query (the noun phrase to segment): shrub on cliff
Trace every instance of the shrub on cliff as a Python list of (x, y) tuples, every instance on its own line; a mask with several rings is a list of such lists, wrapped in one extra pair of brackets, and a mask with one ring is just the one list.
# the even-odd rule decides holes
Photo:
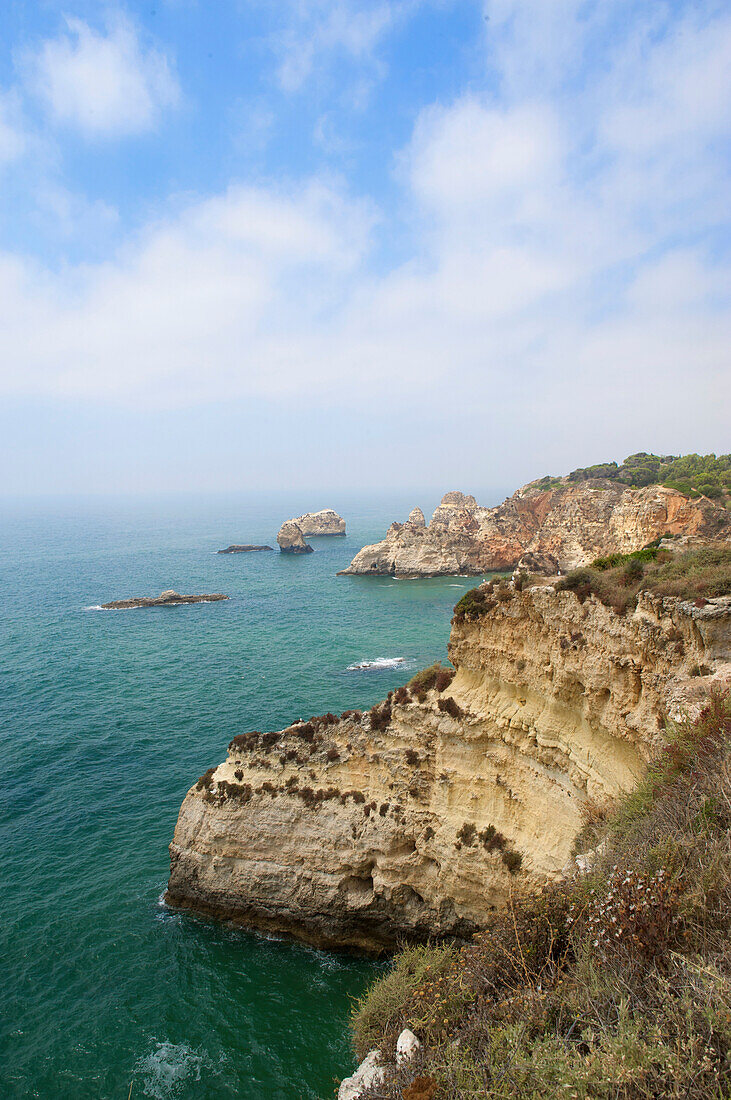
[(586, 841), (596, 846), (591, 871), (528, 896), (513, 896), (507, 908), (493, 913), (489, 927), (465, 946), (411, 948), (397, 956), (392, 970), (371, 987), (355, 1008), (352, 1023), (357, 1053), (376, 1047), (390, 1053), (401, 1030), (409, 1026), (423, 1043), (417, 1063), (390, 1067), (377, 1096), (396, 1100), (417, 1074), (437, 1082), (435, 1096), (448, 1100), (579, 1099), (586, 1100), (724, 1099), (731, 1095), (731, 953), (728, 936), (731, 913), (731, 699), (715, 694), (699, 718), (668, 729), (666, 744), (639, 787), (607, 812), (594, 815)]
[(373, 706), (369, 712), (371, 729), (374, 731), (382, 731), (387, 728), (391, 720), (392, 712), (390, 702), (384, 701), (382, 704)]
[(211, 788), (213, 780), (213, 776), (216, 770), (215, 766), (206, 770), (206, 772), (196, 781), (196, 790), (208, 790)]
[(446, 698), (438, 700), (437, 704), (438, 708), (441, 712), (449, 714), (453, 718), (458, 719), (464, 716), (464, 711), (451, 696)]
[(244, 751), (253, 749), (258, 746), (259, 738), (263, 735), (258, 731), (253, 731), (235, 735), (229, 744), (228, 749), (230, 753), (236, 750)]
[(574, 470), (567, 477), (567, 482), (579, 482), (589, 479), (607, 479), (635, 488), (661, 483), (694, 498), (702, 494), (723, 502), (731, 488), (731, 455), (706, 455), (690, 454), (683, 456), (660, 456), (645, 452), (639, 452), (630, 456), (620, 465), (615, 462), (605, 463)]
[(596, 560), (591, 566), (573, 571), (556, 583), (556, 590), (572, 590), (582, 602), (591, 594), (621, 615), (636, 605), (638, 593), (643, 590), (666, 596), (676, 596), (686, 599), (706, 599), (731, 594), (731, 546), (719, 545), (682, 553), (660, 552), (656, 546), (625, 555), (616, 554)]
[(435, 685), (438, 673), (441, 668), (440, 661), (419, 671), (409, 680), (407, 687), (412, 691), (416, 693), (421, 692), (426, 692), (432, 689)]
[(512, 591), (507, 578), (503, 576), (495, 576), (477, 587), (467, 591), (455, 606), (452, 622), (456, 623), (475, 620), (493, 610), (498, 602), (507, 602), (511, 597)]

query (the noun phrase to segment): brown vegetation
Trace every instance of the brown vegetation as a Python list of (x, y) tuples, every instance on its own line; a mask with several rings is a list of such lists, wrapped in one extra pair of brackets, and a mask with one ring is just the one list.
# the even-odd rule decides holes
[[(410, 1027), (424, 1045), (413, 1063), (389, 1067), (387, 1080), (370, 1097), (399, 1100), (424, 1079), (434, 1084), (432, 1100), (544, 1100), (654, 1100), (658, 1097), (720, 1100), (731, 1095), (731, 949), (728, 944), (731, 907), (731, 700), (716, 694), (698, 720), (668, 729), (666, 745), (637, 789), (613, 807), (590, 807), (582, 841), (594, 849), (591, 870), (531, 895), (515, 896), (469, 944), (407, 947), (398, 955), (390, 972), (375, 982), (353, 1011), (355, 1049), (361, 1055), (374, 1047), (390, 1053), (402, 1028)], [(477, 838), (496, 847), (496, 830), (487, 829)], [(464, 841), (475, 840), (463, 825)]]

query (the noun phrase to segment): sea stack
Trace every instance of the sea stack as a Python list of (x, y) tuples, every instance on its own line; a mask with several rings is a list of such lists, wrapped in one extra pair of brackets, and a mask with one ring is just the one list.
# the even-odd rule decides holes
[(346, 524), (344, 519), (332, 509), (323, 509), (319, 511), (307, 513), (295, 518), (291, 521), (299, 527), (303, 536), (346, 536)]
[(292, 520), (289, 520), (283, 523), (277, 536), (277, 542), (282, 553), (293, 554), (308, 554), (313, 552), (313, 548), (306, 543), (301, 530), (297, 523)]

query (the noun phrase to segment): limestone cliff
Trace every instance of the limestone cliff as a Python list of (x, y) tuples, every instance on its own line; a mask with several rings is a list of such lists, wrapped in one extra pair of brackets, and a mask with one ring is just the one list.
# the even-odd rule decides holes
[(667, 715), (702, 699), (709, 686), (731, 675), (731, 596), (693, 603), (643, 593), (632, 616), (621, 617), (590, 596), (582, 605), (573, 593), (546, 585), (521, 591), (502, 583), (489, 611), (472, 621), (454, 621), (448, 652), (456, 670), (400, 690), (369, 713), (347, 712), (295, 724), (278, 733), (239, 735), (232, 740), (226, 761), (202, 776), (183, 801), (172, 844), (168, 902), (263, 929), (292, 933), (312, 943), (380, 951), (402, 936), (467, 935), (484, 923), (487, 910), (504, 902), (510, 889), (520, 889), (557, 876), (568, 859), (586, 797), (600, 800), (630, 786), (642, 772)]
[(304, 514), (291, 521), (298, 526), (305, 537), (316, 536), (344, 536), (346, 532), (346, 522), (338, 513), (331, 509), (323, 509), (319, 511)]
[(731, 512), (704, 497), (693, 499), (676, 490), (657, 485), (634, 488), (611, 480), (595, 479), (576, 483), (563, 478), (555, 487), (543, 488), (535, 483), (521, 488), (497, 508), (480, 507), (474, 497), (457, 492), (446, 493), (427, 527), (421, 509), (414, 509), (406, 523), (392, 523), (383, 541), (363, 548), (343, 573), (407, 577), (475, 574), (512, 569), (520, 563), (532, 571), (549, 575), (575, 568), (605, 554), (635, 550), (666, 533), (721, 538), (731, 538)]

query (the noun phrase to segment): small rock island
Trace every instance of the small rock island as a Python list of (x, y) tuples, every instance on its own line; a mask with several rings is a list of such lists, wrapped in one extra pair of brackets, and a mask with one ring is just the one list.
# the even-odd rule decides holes
[(193, 595), (186, 595), (180, 594), (173, 590), (164, 590), (159, 597), (137, 597), (114, 601), (101, 605), (103, 609), (117, 610), (159, 606), (176, 606), (180, 605), (228, 600), (228, 596), (220, 593)]
[(226, 548), (218, 550), (217, 553), (222, 554), (247, 553), (261, 551), (271, 551), (274, 549), (270, 546), (266, 545), (232, 544)]
[(313, 548), (305, 541), (302, 531), (298, 525), (294, 520), (290, 520), (283, 523), (277, 536), (277, 542), (282, 553), (293, 554), (308, 554), (313, 552)]
[(346, 536), (346, 524), (344, 519), (332, 509), (323, 509), (319, 511), (307, 513), (295, 518), (291, 521), (299, 527), (303, 536)]

